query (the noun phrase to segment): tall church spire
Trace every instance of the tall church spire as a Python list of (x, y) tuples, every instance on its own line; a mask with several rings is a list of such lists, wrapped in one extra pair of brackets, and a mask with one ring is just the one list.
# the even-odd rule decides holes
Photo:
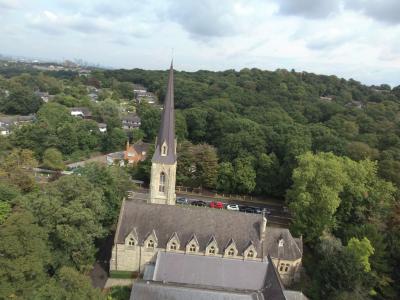
[(176, 156), (175, 120), (174, 109), (174, 85), (173, 62), (171, 62), (169, 73), (168, 83), (160, 127), (155, 147), (155, 151), (152, 160), (149, 203), (153, 203), (174, 205), (176, 197), (175, 190), (177, 161)]
[(152, 162), (155, 163), (174, 164), (176, 162), (175, 135), (175, 126), (174, 103), (174, 82), (173, 65), (173, 61), (171, 61), (171, 66), (170, 66), (168, 82), (167, 90), (164, 102), (163, 112), (155, 149), (154, 156), (153, 154)]

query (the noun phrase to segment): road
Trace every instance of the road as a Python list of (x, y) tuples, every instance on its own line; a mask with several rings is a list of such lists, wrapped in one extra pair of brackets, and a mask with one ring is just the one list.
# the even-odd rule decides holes
[[(227, 204), (235, 204), (239, 205), (256, 207), (265, 208), (271, 213), (267, 215), (267, 221), (271, 224), (283, 227), (288, 227), (291, 221), (291, 217), (289, 213), (284, 210), (284, 205), (278, 205), (266, 204), (258, 202), (243, 201), (239, 200), (231, 199), (219, 199), (215, 197), (199, 195), (187, 194), (178, 192), (176, 197), (184, 197), (188, 200), (189, 204), (183, 204), (188, 206), (192, 201), (202, 200), (208, 204), (213, 201), (219, 201), (223, 203), (225, 208)], [(148, 189), (142, 189), (141, 192), (148, 193)], [(243, 212), (236, 212), (239, 213), (245, 213)]]

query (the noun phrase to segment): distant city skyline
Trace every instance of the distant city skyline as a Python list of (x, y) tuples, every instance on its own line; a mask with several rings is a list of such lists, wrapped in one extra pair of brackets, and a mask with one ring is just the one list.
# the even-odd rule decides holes
[(35, 1), (21, 0), (0, 0), (0, 50), (4, 55), (21, 56), (50, 60), (78, 59), (103, 66), (117, 68), (168, 69), (173, 49), (176, 70), (195, 71), (201, 69), (217, 71), (229, 69), (256, 68), (270, 70), (283, 68), (354, 79), (366, 84), (381, 84), (400, 85), (400, 2), (395, 0), (333, 0), (329, 1), (307, 0), (222, 0), (218, 1), (158, 0), (116, 0), (112, 1), (44, 0)]

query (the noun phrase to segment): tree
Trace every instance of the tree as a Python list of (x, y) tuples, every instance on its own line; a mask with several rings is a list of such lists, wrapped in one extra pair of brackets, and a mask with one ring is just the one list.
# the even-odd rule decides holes
[(234, 169), (231, 163), (229, 162), (223, 162), (219, 164), (218, 174), (217, 185), (217, 189), (222, 192), (229, 193), (233, 191), (235, 186), (234, 177)]
[(106, 213), (106, 209), (104, 205), (102, 191), (90, 184), (86, 178), (81, 176), (72, 175), (70, 176), (65, 176), (47, 185), (44, 191), (29, 194), (20, 200), (22, 206), (29, 210), (37, 217), (39, 226), (45, 227), (49, 234), (49, 241), (53, 250), (53, 260), (52, 265), (55, 270), (62, 266), (73, 266), (79, 270), (85, 271), (91, 268), (94, 258), (95, 250), (94, 239), (103, 237), (106, 231), (102, 226)]
[(70, 267), (62, 267), (52, 279), (51, 279), (44, 285), (34, 293), (34, 297), (31, 299), (38, 300), (73, 300), (78, 299), (99, 300), (105, 298), (101, 291), (92, 287), (89, 278)]
[(334, 223), (334, 214), (339, 206), (340, 202), (339, 194), (343, 189), (343, 185), (347, 179), (340, 159), (331, 153), (319, 153), (315, 155), (309, 152), (298, 157), (298, 166), (293, 172), (292, 178), (293, 184), (287, 195), (287, 200), (294, 218), (293, 227), (295, 233), (304, 234), (306, 240), (310, 241), (319, 237), (325, 229), (331, 228)]
[(352, 159), (357, 161), (366, 159), (370, 159), (373, 160), (377, 158), (379, 154), (379, 151), (370, 147), (365, 143), (361, 142), (352, 142), (347, 145), (346, 152), (347, 156), (348, 156)]
[(369, 257), (374, 253), (374, 249), (371, 244), (369, 240), (365, 237), (361, 240), (358, 239), (353, 237), (349, 241), (347, 246), (346, 247), (345, 251), (346, 251), (352, 254), (353, 256), (357, 258), (358, 262), (363, 268), (364, 272), (369, 272), (371, 271), (371, 267), (369, 261)]
[(0, 200), (0, 225), (5, 221), (10, 214), (11, 212), (11, 205), (9, 203), (5, 202), (4, 202)]
[(11, 89), (9, 96), (0, 103), (0, 110), (8, 114), (17, 114), (26, 115), (37, 112), (42, 104), (41, 98), (36, 95), (28, 88), (20, 85), (16, 85)]
[(66, 123), (74, 123), (75, 119), (70, 113), (68, 109), (64, 106), (60, 104), (54, 102), (44, 103), (37, 113), (37, 118), (39, 122), (43, 122), (50, 128), (54, 130)]
[(26, 299), (32, 299), (32, 296), (36, 289), (45, 283), (47, 277), (46, 270), (50, 255), (49, 250), (46, 243), (47, 239), (47, 231), (37, 225), (32, 214), (26, 211), (19, 210), (6, 219), (4, 223), (0, 227), (0, 298), (5, 299), (13, 298)]
[(37, 167), (38, 163), (34, 157), (33, 152), (29, 150), (23, 149), (14, 149), (0, 164), (0, 179), (3, 178), (4, 180), (12, 185), (18, 186), (22, 191), (27, 192), (31, 191), (35, 188), (36, 184), (31, 171), (32, 168)]
[(107, 131), (107, 134), (103, 136), (102, 145), (102, 151), (105, 152), (109, 152), (123, 149), (127, 139), (127, 135), (126, 134), (122, 129), (118, 128), (114, 128), (112, 129)]
[(102, 190), (104, 195), (101, 199), (103, 203), (102, 204), (105, 208), (105, 215), (102, 221), (103, 226), (107, 227), (112, 225), (116, 222), (123, 198), (128, 190), (134, 189), (134, 185), (131, 180), (131, 179), (125, 170), (117, 166), (108, 167), (98, 163), (90, 163), (79, 169), (79, 173), (97, 188)]
[(256, 183), (255, 192), (259, 194), (275, 195), (279, 195), (279, 187), (281, 183), (280, 168), (279, 161), (274, 153), (268, 154), (262, 153), (257, 161), (256, 174)]
[(218, 158), (217, 153), (215, 148), (207, 144), (201, 144), (196, 146), (195, 152), (196, 168), (195, 176), (199, 179), (201, 185), (207, 188), (215, 188), (217, 180), (218, 172)]
[(64, 170), (66, 166), (65, 165), (63, 161), (62, 153), (56, 149), (54, 148), (49, 148), (44, 152), (43, 159), (43, 167), (48, 169), (55, 170)]
[(160, 124), (161, 117), (160, 110), (154, 107), (153, 107), (146, 103), (141, 103), (139, 107), (138, 108), (138, 113), (141, 118), (141, 129), (144, 132), (146, 141), (153, 143), (155, 138), (157, 135)]
[(245, 158), (239, 158), (235, 159), (234, 164), (234, 176), (235, 190), (239, 193), (247, 194), (252, 192), (254, 190), (256, 183), (255, 181), (256, 177), (256, 173), (254, 169), (251, 157)]

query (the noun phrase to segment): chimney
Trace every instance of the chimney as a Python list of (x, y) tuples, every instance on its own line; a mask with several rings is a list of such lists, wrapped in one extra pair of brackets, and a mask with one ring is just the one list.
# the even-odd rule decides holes
[(260, 241), (263, 241), (265, 237), (266, 226), (267, 224), (267, 220), (265, 216), (265, 212), (263, 211), (262, 215), (262, 219), (260, 223)]

